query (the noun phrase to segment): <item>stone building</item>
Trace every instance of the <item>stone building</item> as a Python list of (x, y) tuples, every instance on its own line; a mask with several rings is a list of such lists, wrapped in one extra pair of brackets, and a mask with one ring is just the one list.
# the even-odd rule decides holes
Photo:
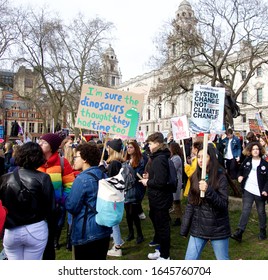
[[(130, 91), (137, 87), (144, 86), (151, 88), (145, 95), (142, 117), (140, 124), (140, 129), (148, 134), (157, 131), (166, 132), (171, 131), (171, 125), (170, 118), (185, 115), (189, 118), (191, 117), (192, 91), (180, 92), (179, 88), (177, 94), (167, 99), (163, 88), (163, 94), (155, 95), (154, 92), (157, 88), (161, 92), (162, 81), (169, 80), (170, 67), (175, 67), (167, 64), (159, 70), (155, 70), (133, 78), (120, 84), (116, 88), (120, 90)], [(254, 119), (257, 112), (261, 115), (264, 124), (264, 128), (268, 130), (268, 95), (264, 93), (268, 92), (268, 65), (262, 64), (256, 71), (241, 94), (237, 97), (237, 102), (240, 108), (240, 116), (234, 119), (234, 130), (244, 136), (250, 130), (249, 125), (249, 120)], [(182, 43), (179, 41), (180, 33), (185, 27), (189, 34), (195, 34), (197, 23), (192, 7), (188, 1), (183, 0), (179, 6), (175, 14), (175, 18), (172, 23), (173, 31), (169, 37), (166, 45), (169, 59), (173, 59), (177, 53), (183, 54), (184, 50), (195, 55), (195, 48), (188, 45), (189, 49), (185, 50)], [(237, 75), (234, 84), (234, 89), (238, 89), (245, 78), (247, 69), (241, 63), (239, 71), (240, 75)], [(210, 81), (204, 77), (192, 75), (187, 82), (192, 85), (196, 83), (205, 84), (210, 84)], [(176, 62), (175, 66), (182, 69), (183, 66), (187, 71), (187, 65), (182, 58)], [(239, 50), (235, 55), (240, 56), (245, 55), (246, 46), (242, 42)], [(228, 81), (228, 72), (223, 74)], [(180, 55), (181, 58), (184, 56)]]

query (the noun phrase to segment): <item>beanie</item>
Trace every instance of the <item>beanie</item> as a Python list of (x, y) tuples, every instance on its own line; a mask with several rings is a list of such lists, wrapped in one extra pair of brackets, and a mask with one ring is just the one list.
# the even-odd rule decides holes
[(109, 146), (114, 150), (118, 152), (120, 152), (122, 149), (122, 144), (123, 144), (121, 139), (114, 139), (110, 141), (109, 142), (108, 146)]
[(52, 133), (48, 133), (46, 134), (42, 136), (41, 135), (41, 139), (46, 141), (50, 145), (52, 152), (52, 153), (56, 152), (59, 148), (63, 140), (58, 134)]

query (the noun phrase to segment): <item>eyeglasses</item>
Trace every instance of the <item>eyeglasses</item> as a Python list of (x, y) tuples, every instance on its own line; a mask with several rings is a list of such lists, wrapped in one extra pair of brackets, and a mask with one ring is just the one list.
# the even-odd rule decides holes
[(74, 160), (79, 157), (82, 157), (80, 156), (74, 156), (73, 158)]

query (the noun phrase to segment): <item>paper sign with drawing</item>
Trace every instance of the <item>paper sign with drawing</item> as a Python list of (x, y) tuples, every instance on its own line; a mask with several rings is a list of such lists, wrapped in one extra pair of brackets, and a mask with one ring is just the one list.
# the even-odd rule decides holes
[(125, 136), (129, 138), (136, 137), (138, 127), (140, 120), (141, 113), (144, 99), (144, 95), (130, 92), (121, 91), (114, 89), (85, 84), (83, 85), (79, 105), (76, 122), (76, 127), (89, 130), (98, 131), (102, 131), (107, 133)]

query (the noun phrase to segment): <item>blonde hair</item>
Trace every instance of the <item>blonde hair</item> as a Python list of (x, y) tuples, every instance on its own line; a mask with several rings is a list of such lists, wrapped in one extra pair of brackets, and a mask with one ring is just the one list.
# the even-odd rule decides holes
[(108, 160), (107, 158), (106, 162), (109, 163), (114, 160), (121, 161), (119, 162), (124, 162), (123, 152), (122, 151), (118, 152), (113, 149), (109, 146), (108, 147), (109, 151)]
[(64, 148), (64, 156), (69, 162), (72, 167), (74, 163), (74, 148), (70, 145), (65, 145)]

